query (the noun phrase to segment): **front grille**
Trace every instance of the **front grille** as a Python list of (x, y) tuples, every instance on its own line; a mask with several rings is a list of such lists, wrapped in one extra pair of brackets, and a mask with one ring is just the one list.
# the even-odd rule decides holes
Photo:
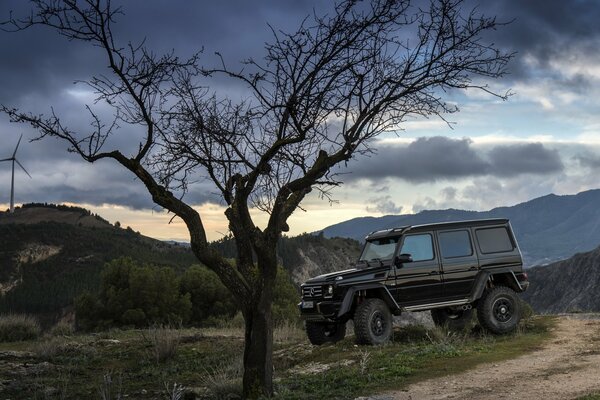
[(303, 288), (303, 298), (315, 298), (322, 297), (323, 293), (322, 287), (320, 286), (308, 286)]

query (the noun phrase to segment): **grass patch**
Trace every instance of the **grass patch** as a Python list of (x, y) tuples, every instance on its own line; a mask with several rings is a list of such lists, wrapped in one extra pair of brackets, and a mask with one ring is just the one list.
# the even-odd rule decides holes
[[(550, 329), (555, 323), (553, 317), (536, 317), (515, 334), (503, 336), (494, 336), (475, 330), (468, 333), (457, 333), (438, 328), (428, 329), (416, 326), (396, 330), (393, 342), (385, 346), (368, 348), (355, 346), (347, 339), (335, 345), (325, 347), (316, 351), (299, 352), (296, 357), (297, 364), (315, 366), (314, 373), (300, 374), (298, 369), (290, 368), (278, 384), (278, 398), (290, 400), (312, 398), (342, 399), (370, 395), (381, 391), (402, 389), (412, 383), (423, 380), (465, 371), (483, 363), (500, 362), (538, 349), (551, 336)], [(343, 360), (352, 360), (352, 363), (342, 363)], [(275, 370), (279, 366), (276, 359)], [(367, 357), (365, 351), (369, 352)]]
[(39, 337), (41, 330), (40, 326), (37, 320), (31, 316), (20, 314), (8, 314), (6, 315), (0, 315), (0, 342), (11, 342), (29, 340)]
[[(95, 334), (47, 337), (38, 341), (0, 343), (0, 379), (3, 383), (3, 398), (19, 399), (51, 398), (70, 399), (131, 398), (140, 399), (235, 398), (241, 394), (243, 335), (238, 329), (172, 329), (156, 328), (152, 330), (116, 330)], [(351, 336), (337, 344), (317, 347), (310, 345), (301, 329), (293, 325), (276, 327), (274, 360), (276, 399), (305, 399), (309, 398), (346, 399), (393, 389), (400, 389), (413, 382), (471, 368), (481, 363), (500, 361), (537, 349), (550, 336), (549, 329), (554, 323), (552, 317), (537, 317), (519, 333), (499, 338), (476, 331), (457, 334), (438, 328), (434, 329), (412, 326), (396, 330), (393, 343), (379, 347), (356, 346)], [(156, 333), (156, 343), (163, 332), (168, 342), (176, 344), (171, 356), (158, 356), (156, 351), (164, 345), (154, 345), (152, 332)]]
[(590, 394), (580, 397), (579, 397), (575, 400), (600, 400), (600, 392), (596, 393)]

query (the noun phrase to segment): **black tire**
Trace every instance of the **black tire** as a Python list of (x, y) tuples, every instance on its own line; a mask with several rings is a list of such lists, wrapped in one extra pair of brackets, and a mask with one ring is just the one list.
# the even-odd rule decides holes
[(383, 300), (375, 298), (371, 298), (363, 301), (357, 308), (354, 315), (354, 327), (357, 344), (380, 345), (385, 343), (390, 340), (392, 333), (393, 322), (391, 313), (387, 305)]
[(447, 326), (448, 329), (455, 331), (461, 331), (465, 329), (471, 321), (473, 313), (473, 309), (465, 310), (455, 310), (448, 308), (442, 308), (440, 309), (435, 309), (431, 310), (431, 314), (433, 322), (437, 326)]
[(306, 321), (306, 331), (309, 341), (314, 345), (320, 345), (331, 342), (331, 343), (335, 343), (341, 340), (345, 337), (346, 329), (346, 323), (326, 323), (322, 322)]
[(506, 334), (516, 329), (521, 317), (521, 308), (518, 296), (515, 291), (510, 288), (503, 286), (498, 286), (486, 291), (483, 296), (479, 301), (477, 311), (477, 315), (480, 325), (485, 329), (495, 334)]

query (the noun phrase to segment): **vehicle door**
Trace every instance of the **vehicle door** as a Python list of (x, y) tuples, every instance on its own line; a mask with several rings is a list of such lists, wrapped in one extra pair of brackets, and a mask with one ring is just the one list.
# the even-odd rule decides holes
[(436, 232), (440, 251), (440, 256), (442, 268), (443, 294), (445, 299), (456, 299), (468, 297), (474, 284), (475, 278), (478, 272), (478, 261), (477, 256), (473, 249), (474, 248), (470, 228), (459, 229), (440, 231)]
[(399, 305), (410, 305), (421, 304), (434, 301), (442, 295), (439, 260), (434, 247), (433, 232), (425, 232), (423, 233), (407, 234), (403, 236), (397, 254), (410, 254), (412, 258), (412, 262), (406, 262), (399, 266), (395, 265), (396, 281), (396, 287), (395, 296)]

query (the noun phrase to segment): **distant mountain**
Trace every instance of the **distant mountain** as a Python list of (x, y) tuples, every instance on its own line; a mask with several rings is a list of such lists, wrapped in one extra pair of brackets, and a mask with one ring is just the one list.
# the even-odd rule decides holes
[(569, 259), (548, 265), (544, 267), (535, 267), (528, 270), (529, 279), (531, 283), (530, 289), (522, 295), (524, 299), (531, 304), (535, 311), (542, 313), (550, 313), (588, 311), (600, 311), (600, 246), (593, 251), (577, 254)]
[(526, 267), (545, 264), (570, 257), (575, 253), (593, 250), (600, 242), (600, 190), (590, 190), (574, 195), (559, 196), (552, 194), (510, 207), (502, 207), (483, 212), (458, 210), (454, 209), (426, 211), (407, 215), (391, 215), (380, 217), (365, 217), (352, 219), (326, 228), (322, 230), (325, 237), (346, 237), (361, 241), (371, 231), (403, 226), (445, 221), (491, 218), (509, 218), (522, 251)]

